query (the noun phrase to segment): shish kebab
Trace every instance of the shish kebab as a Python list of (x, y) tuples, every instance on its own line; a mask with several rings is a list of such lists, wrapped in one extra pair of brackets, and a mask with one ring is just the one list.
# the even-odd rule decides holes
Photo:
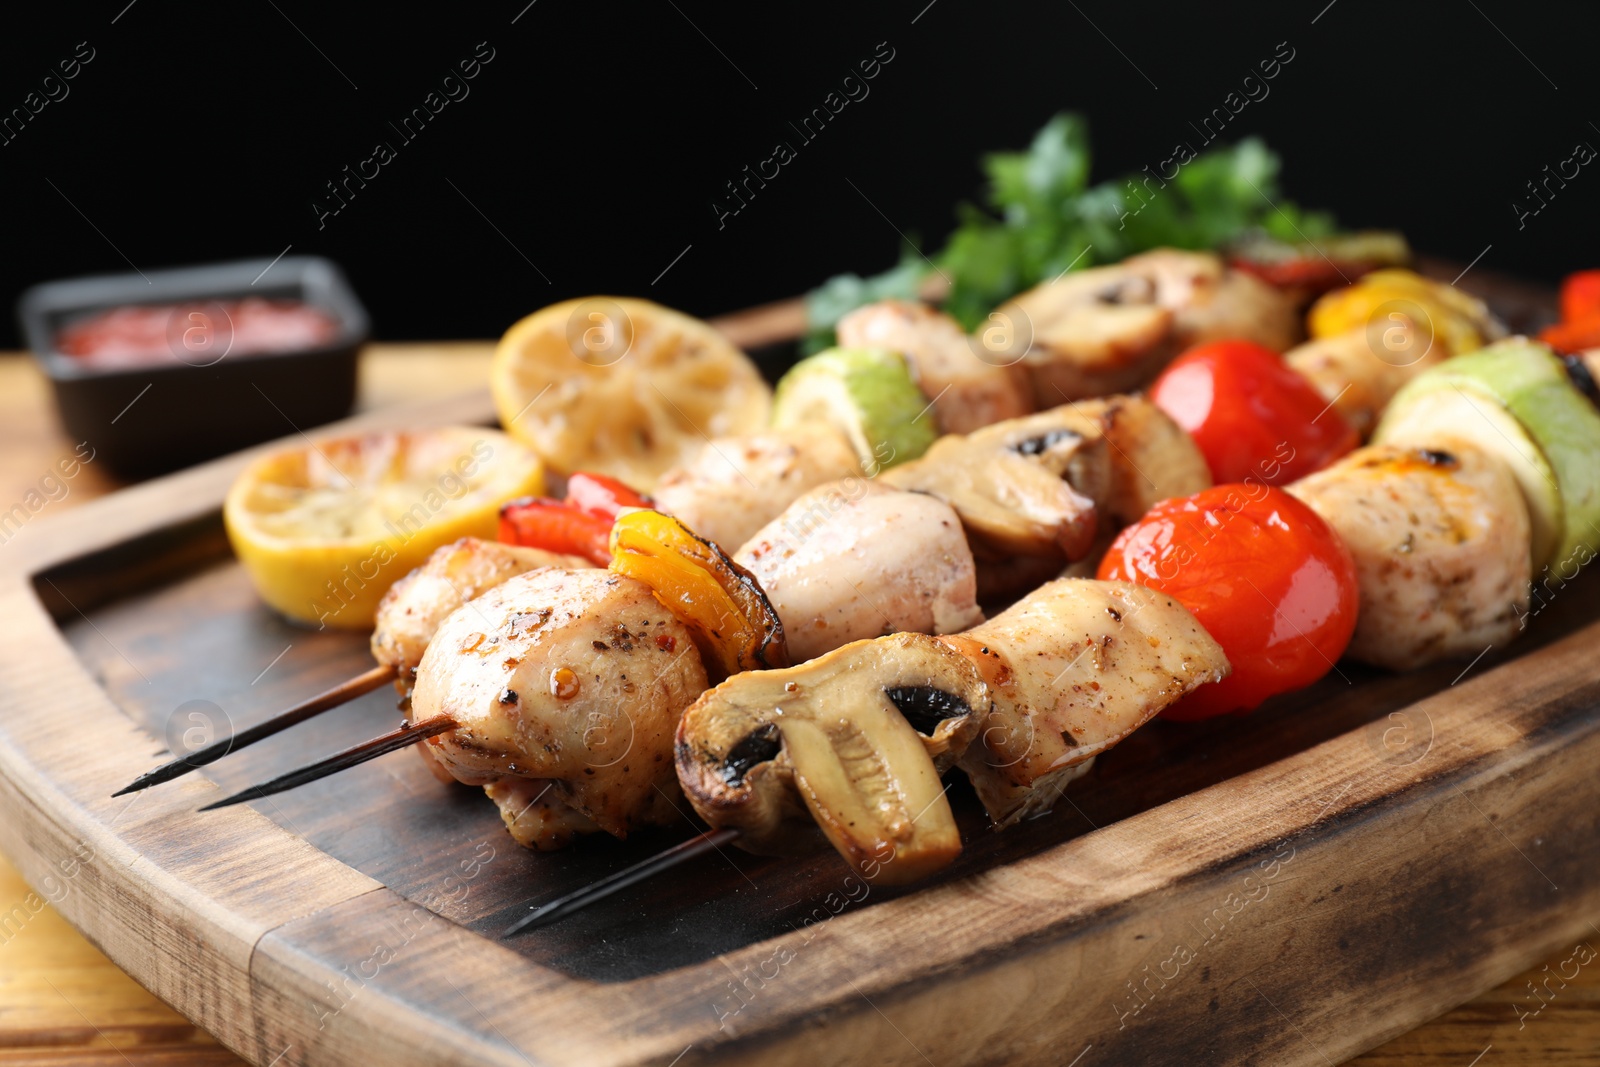
[[(1342, 636), (1354, 658), (1401, 669), (1470, 653), (1517, 636), (1527, 619), (1531, 575), (1557, 561), (1557, 577), (1593, 558), (1600, 547), (1600, 479), (1576, 464), (1600, 449), (1600, 416), (1573, 385), (1589, 380), (1539, 348), (1515, 340), (1467, 359), (1450, 373), (1404, 391), (1378, 430), (1382, 439), (1290, 487), (1339, 530), (1334, 542), (1354, 572), (1347, 581), (1359, 588), (1360, 610)], [(552, 921), (718, 843), (735, 827), (744, 847), (782, 852), (816, 836), (811, 820), (865, 878), (889, 881), (929, 872), (949, 862), (949, 839), (908, 830), (919, 818), (903, 801), (927, 796), (937, 782), (918, 777), (897, 803), (878, 805), (877, 814), (902, 834), (857, 834), (874, 812), (853, 806), (834, 811), (815, 799), (835, 769), (808, 713), (815, 706), (801, 686), (792, 691), (786, 677), (854, 655), (852, 646), (800, 668), (732, 676), (686, 710), (678, 732), (679, 777), (693, 806), (717, 830), (535, 909), (507, 933)], [(1216, 498), (1247, 486), (1221, 486), (1188, 498), (1165, 501), (1119, 535), (1100, 567), (1100, 576), (1162, 580), (1161, 566), (1183, 558), (1171, 549), (1197, 547), (1203, 569), (1227, 577), (1249, 562), (1238, 555), (1261, 532), (1240, 519), (1247, 509)], [(1091, 585), (1063, 578), (1046, 586), (967, 637), (992, 630), (981, 651), (996, 651), (1008, 671), (1016, 651), (1028, 652), (1026, 616), (1065, 632), (1046, 605), (1074, 585)], [(1041, 700), (1027, 719), (1031, 749), (1040, 723), (1076, 703), (1059, 675), (1035, 692)], [(995, 710), (972, 748), (991, 771), (1005, 752), (991, 734), (1005, 702), (1005, 682), (990, 675)], [(1525, 446), (1550, 459), (1549, 486), (1559, 491), (1555, 509), (1515, 466), (1534, 458)], [(937, 739), (943, 724), (913, 726), (939, 771), (955, 761)], [(1296, 501), (1280, 493), (1261, 529), (1295, 520)], [(1060, 792), (1035, 779), (1020, 811), (1047, 806)], [(998, 827), (1007, 825), (979, 774), (972, 779)], [(1053, 761), (1061, 780), (1073, 776), (1072, 760)], [(1461, 423), (1462, 404), (1479, 415), (1479, 423)], [(1173, 540), (1174, 532), (1198, 527), (1200, 536)], [(1109, 594), (1128, 587), (1106, 582), (1098, 590)], [(1503, 414), (1484, 414), (1495, 396)], [(1517, 435), (1515, 447), (1495, 445)], [(963, 638), (934, 638), (947, 646)], [(970, 775), (974, 760), (959, 760)], [(1196, 696), (1222, 687), (1207, 684)]]
[[(940, 429), (957, 434), (1074, 399), (1113, 393), (1147, 377), (1187, 346), (1224, 337), (1247, 338), (1281, 351), (1295, 340), (1294, 306), (1281, 292), (1210, 254), (1160, 249), (1112, 265), (1081, 271), (1019, 297), (996, 315), (1014, 327), (999, 343), (970, 339), (950, 317), (918, 303), (887, 301), (857, 309), (838, 324), (839, 342), (846, 347), (877, 346), (903, 353)], [(875, 473), (888, 459), (880, 442), (857, 440), (822, 423), (807, 421), (708, 443), (693, 460), (663, 476), (653, 492), (657, 505), (718, 545), (740, 546), (805, 491), (838, 479)], [(395, 680), (397, 671), (416, 664), (395, 664), (375, 648), (378, 665), (263, 722), (181, 756), (137, 778), (115, 796), (169, 781)], [(1049, 572), (1029, 563), (1038, 581)], [(464, 579), (469, 588), (488, 588)]]
[[(916, 857), (924, 857), (918, 862), (909, 862), (901, 864), (897, 873), (901, 873), (905, 877), (911, 877), (925, 869), (921, 865), (922, 862), (937, 862), (928, 860), (923, 855), (922, 850), (908, 850), (904, 858), (910, 859)], [(745, 737), (753, 737), (756, 739), (751, 745), (770, 744), (775, 743), (776, 739), (772, 737), (771, 723), (766, 723), (761, 725), (758, 731), (753, 731)], [(759, 681), (763, 681), (774, 678), (773, 674), (769, 673), (766, 675), (741, 675), (724, 685), (730, 688), (742, 686), (747, 686), (753, 682)], [(743, 759), (747, 761), (753, 760), (758, 764), (770, 762), (771, 757), (771, 753), (766, 753), (769, 759), (761, 760), (754, 760), (754, 756), (764, 753), (766, 750), (758, 747), (752, 752), (751, 746), (747, 744)], [(693, 737), (693, 732), (691, 724), (696, 720), (692, 710), (690, 714), (685, 716), (682, 731), (687, 731), (686, 736)], [(717, 802), (707, 800), (706, 804), (710, 811), (703, 807), (702, 814), (708, 815), (712, 822), (716, 822), (715, 811), (718, 805)], [(458, 613), (453, 617), (456, 621), (467, 619), (467, 612), (463, 611)], [(738, 753), (733, 753), (730, 757), (731, 761), (731, 765), (736, 765), (741, 761), (738, 757)], [(993, 645), (998, 645), (1002, 643), (998, 636), (987, 643)], [(994, 621), (990, 626), (1001, 626), (1001, 621), (1005, 616), (1000, 617), (1002, 618)], [(419, 676), (419, 691), (417, 695), (420, 699), (423, 679)], [(725, 782), (730, 782), (730, 776), (725, 773), (721, 776)], [(682, 768), (682, 756), (683, 748), (680, 744), (680, 771)], [(691, 789), (690, 794), (692, 801), (697, 799), (696, 793)], [(769, 812), (764, 818), (769, 820), (772, 816)], [(508, 768), (500, 767), (495, 769), (504, 771)], [(1514, 505), (1517, 502), (1513, 499), (1509, 502)], [(938, 855), (938, 850), (936, 847), (933, 854)], [(687, 776), (684, 776), (686, 786), (688, 783)], [(441, 632), (440, 639), (444, 639), (444, 634)], [(1028, 600), (1025, 600), (1024, 605), (1030, 604)], [(697, 803), (696, 807), (702, 807), (701, 803)], [(797, 668), (794, 670), (803, 670), (806, 668)], [(935, 736), (938, 732), (937, 726), (935, 729)], [(997, 817), (996, 821), (1000, 823), (1001, 819)], [(733, 775), (732, 778), (738, 778), (738, 775)], [(426, 664), (426, 655), (423, 660)], [(1068, 763), (1067, 766), (1072, 766), (1072, 763)], [(799, 727), (794, 727), (794, 729), (802, 729)], [(770, 799), (767, 806), (771, 805)], [(471, 625), (470, 619), (467, 625)], [(741, 742), (746, 738), (740, 738)], [(947, 747), (946, 752), (951, 751)], [(955, 732), (952, 727), (951, 733)], [(985, 762), (996, 762), (991, 760)], [(479, 634), (479, 639), (481, 639), (481, 634)], [(818, 665), (808, 665), (813, 667)], [(722, 806), (727, 806), (724, 802)], [(825, 820), (824, 825), (828, 825)], [(437, 644), (433, 647), (439, 647)], [(1061, 769), (1065, 770), (1066, 766)]]
[[(653, 657), (670, 659), (668, 733), (684, 707), (712, 681), (751, 668), (787, 666), (789, 655), (813, 657), (860, 639), (899, 631), (950, 633), (982, 621), (976, 598), (980, 572), (963, 531), (997, 529), (1059, 571), (1069, 559), (1057, 546), (1085, 543), (1082, 528), (1095, 523), (1096, 503), (1062, 479), (1070, 460), (1091, 471), (1111, 531), (1160, 496), (1205, 484), (1203, 464), (1180, 432), (1142, 400), (1112, 397), (997, 425), (965, 439), (985, 462), (998, 464), (988, 496), (951, 494), (955, 507), (931, 495), (858, 480), (819, 488), (827, 528), (813, 528), (817, 509), (807, 493), (731, 559), (675, 521), (650, 510), (626, 511), (614, 522), (611, 571), (577, 569), (574, 559), (512, 546), (470, 541), (447, 547), (393, 588), (381, 607), (372, 645), (380, 661), (395, 664), (410, 687), (411, 730), (394, 735), (397, 744), (428, 730), (441, 695), (429, 677), (457, 685), (477, 664), (504, 674), (490, 714), (513, 723), (526, 720), (528, 700), (550, 695), (575, 730), (554, 747), (586, 758), (557, 768), (583, 785), (637, 770), (630, 764), (608, 775), (609, 756), (586, 750), (636, 734)], [(630, 820), (614, 814), (575, 823), (555, 816), (564, 786), (530, 808), (528, 796), (508, 782), (489, 791), (504, 810), (525, 813), (512, 832), (525, 844), (556, 848), (577, 827), (624, 832)], [(503, 756), (488, 766), (454, 766), (457, 778), (484, 785), (485, 775), (538, 777), (532, 789), (543, 792), (551, 775), (527, 775), (529, 765), (556, 766), (533, 755), (517, 759), (497, 726)], [(564, 652), (571, 663), (547, 662), (556, 652), (523, 650), (524, 638), (569, 624), (589, 635)], [(513, 585), (551, 602), (522, 621), (494, 614)], [(1181, 468), (1187, 482), (1163, 481), (1144, 494), (1128, 461), (1153, 470)], [(218, 803), (235, 802), (307, 780), (307, 769)], [(465, 653), (447, 669), (429, 663), (459, 646)], [(1168, 432), (1134, 439), (1129, 430), (1164, 424)], [(955, 485), (966, 486), (972, 472), (949, 462)], [(1176, 446), (1185, 463), (1160, 463), (1161, 451)], [(835, 537), (856, 546), (844, 552), (828, 549)], [(422, 747), (437, 758), (449, 739)], [(548, 679), (525, 674), (530, 663), (546, 671)], [(707, 572), (718, 575), (719, 588), (705, 585)], [(694, 681), (686, 697), (671, 687)], [(1006, 525), (1010, 512), (1027, 519)], [(552, 611), (567, 623), (548, 623)]]

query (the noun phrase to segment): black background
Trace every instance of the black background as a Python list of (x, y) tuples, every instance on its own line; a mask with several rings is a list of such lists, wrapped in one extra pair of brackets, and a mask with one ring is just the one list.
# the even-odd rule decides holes
[[(9, 305), (27, 284), (69, 275), (293, 252), (329, 255), (346, 267), (382, 339), (495, 337), (518, 317), (559, 298), (595, 292), (642, 294), (703, 316), (794, 294), (841, 270), (878, 271), (896, 259), (900, 230), (936, 247), (953, 224), (955, 203), (981, 193), (977, 157), (985, 150), (1020, 147), (1058, 109), (1079, 109), (1092, 120), (1096, 180), (1156, 164), (1284, 41), (1295, 57), (1229, 128), (1227, 140), (1257, 132), (1284, 157), (1283, 188), (1303, 205), (1330, 208), (1345, 226), (1401, 227), (1417, 248), (1468, 261), (1490, 246), (1481, 266), (1554, 280), (1570, 269), (1599, 265), (1600, 165), (1588, 166), (1520, 229), (1512, 201), (1583, 140), (1600, 147), (1594, 76), (1596, 5), (1346, 0), (1222, 5), (1129, 3), (978, 4), (972, 0), (900, 0), (880, 5), (709, 5), (699, 0), (652, 0), (616, 5), (547, 0), (342, 10), (297, 0), (182, 6), (159, 0), (8, 11), (0, 53), (0, 113), (13, 108), (85, 40), (96, 56), (0, 155), (6, 228), (0, 292)], [(813, 143), (802, 145), (790, 128), (885, 41), (895, 58)], [(390, 129), (485, 41), (495, 54), (469, 88), (408, 145)], [(720, 230), (710, 202), (783, 140), (799, 155)], [(398, 156), (320, 231), (311, 202), (386, 139)], [(18, 344), (8, 317), (0, 347)]]

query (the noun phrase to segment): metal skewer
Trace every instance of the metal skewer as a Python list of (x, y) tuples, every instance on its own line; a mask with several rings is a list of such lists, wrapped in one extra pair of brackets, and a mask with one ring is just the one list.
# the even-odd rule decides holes
[(197, 749), (148, 772), (114, 793), (113, 797), (120, 796), (170, 781), (217, 760), (235, 750), (247, 746), (383, 686), (396, 678), (396, 670), (392, 665), (376, 667), (306, 700), (263, 722)]
[(352, 746), (334, 755), (201, 807), (198, 811), (210, 811), (282, 792), (308, 783), (417, 743), (455, 728), (458, 723), (449, 716), (440, 715), (414, 723), (406, 723), (395, 730)]
[(601, 879), (585, 887), (534, 908), (529, 914), (507, 928), (502, 936), (508, 938), (524, 931), (542, 926), (574, 913), (626, 887), (732, 842), (740, 835), (734, 827), (708, 831)]

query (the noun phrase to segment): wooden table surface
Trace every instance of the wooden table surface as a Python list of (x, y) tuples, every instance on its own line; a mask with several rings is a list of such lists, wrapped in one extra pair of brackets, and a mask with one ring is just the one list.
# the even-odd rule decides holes
[[(58, 1067), (123, 1064), (133, 1067), (204, 1067), (242, 1062), (119, 970), (38, 898), (5, 860), (0, 857), (0, 1065), (46, 1064)], [(1600, 1057), (1600, 931), (1591, 940), (1564, 950), (1534, 969), (1351, 1062), (1367, 1067), (1427, 1064), (1492, 1067), (1500, 1065), (1595, 1065)], [(73, 449), (57, 423), (47, 383), (26, 357), (0, 353), (0, 512), (20, 498)], [(358, 405), (363, 410), (460, 391), (485, 382), (492, 343), (465, 342), (371, 345), (363, 357)], [(71, 481), (69, 495), (46, 506), (53, 513), (114, 489), (120, 484), (92, 463)], [(1117, 1062), (1109, 1048), (1104, 1063)]]

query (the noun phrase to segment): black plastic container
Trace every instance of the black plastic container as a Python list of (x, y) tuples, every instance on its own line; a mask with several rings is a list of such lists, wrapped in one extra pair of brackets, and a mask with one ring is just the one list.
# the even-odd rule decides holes
[[(22, 333), (53, 386), (63, 425), (75, 441), (88, 441), (107, 465), (123, 476), (142, 476), (168, 471), (338, 419), (349, 413), (355, 401), (358, 351), (368, 336), (368, 315), (336, 265), (321, 257), (297, 256), (63, 280), (34, 286), (24, 293), (16, 308)], [(250, 298), (293, 299), (331, 315), (338, 327), (334, 338), (319, 347), (268, 353), (227, 353), (210, 363), (174, 361), (126, 368), (101, 369), (56, 351), (56, 339), (61, 328), (108, 308)]]

